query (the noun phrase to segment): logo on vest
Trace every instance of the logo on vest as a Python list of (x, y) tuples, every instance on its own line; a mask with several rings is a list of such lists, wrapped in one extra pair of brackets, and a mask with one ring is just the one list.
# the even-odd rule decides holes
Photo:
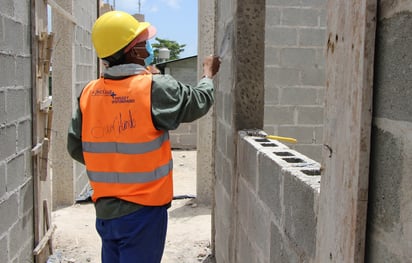
[(91, 95), (94, 96), (109, 96), (113, 97), (117, 95), (111, 90), (99, 89), (101, 90), (92, 90)]
[(129, 96), (112, 96), (112, 102), (113, 104), (124, 103), (135, 103), (135, 99), (133, 98), (129, 98)]

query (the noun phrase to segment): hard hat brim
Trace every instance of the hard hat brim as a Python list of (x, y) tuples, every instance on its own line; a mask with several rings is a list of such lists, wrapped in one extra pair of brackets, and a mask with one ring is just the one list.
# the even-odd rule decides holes
[[(125, 48), (124, 53), (126, 53), (133, 47), (138, 43), (145, 41), (152, 38), (156, 35), (157, 31), (157, 29), (153, 26), (149, 24), (149, 26), (142, 31), (142, 32), (138, 34), (134, 40), (130, 42), (130, 44)], [(140, 22), (143, 23), (145, 22)]]

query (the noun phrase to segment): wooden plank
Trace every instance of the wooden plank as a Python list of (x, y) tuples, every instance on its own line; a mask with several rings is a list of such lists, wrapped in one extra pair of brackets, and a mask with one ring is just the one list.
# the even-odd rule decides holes
[(375, 0), (328, 0), (326, 63), (326, 89), (324, 134), (323, 171), (321, 182), (317, 231), (317, 239), (316, 262), (364, 262), (365, 235), (367, 207), (370, 143), (370, 136), (372, 113), (373, 66), (376, 19), (376, 8), (377, 4)]

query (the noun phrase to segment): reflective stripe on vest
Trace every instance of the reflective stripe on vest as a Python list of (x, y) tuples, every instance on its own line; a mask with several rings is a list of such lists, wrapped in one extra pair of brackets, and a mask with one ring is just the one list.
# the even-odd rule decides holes
[(164, 134), (154, 140), (149, 142), (139, 143), (129, 143), (107, 142), (82, 142), (83, 152), (100, 153), (112, 153), (135, 154), (142, 154), (148, 152), (153, 151), (161, 147), (162, 144), (169, 139), (169, 133), (162, 133)]
[(173, 167), (173, 162), (172, 160), (167, 164), (162, 166), (153, 171), (149, 172), (129, 173), (104, 172), (99, 172), (87, 171), (89, 179), (96, 182), (117, 183), (144, 183), (154, 181), (166, 176), (169, 174)]

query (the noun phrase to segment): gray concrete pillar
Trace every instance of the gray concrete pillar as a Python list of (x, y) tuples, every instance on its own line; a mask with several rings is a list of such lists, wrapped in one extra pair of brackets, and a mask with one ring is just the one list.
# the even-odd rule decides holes
[[(213, 107), (208, 114), (198, 121), (197, 148), (197, 200), (199, 203), (208, 205), (212, 204), (213, 196), (214, 159), (215, 141), (215, 132), (213, 116), (215, 109)], [(200, 78), (202, 74), (202, 66), (203, 58), (206, 56), (214, 53), (215, 23), (215, 1), (198, 1), (199, 16), (198, 25), (198, 77)]]
[[(75, 185), (73, 177), (75, 165), (71, 158), (68, 154), (66, 148), (66, 142), (67, 130), (73, 107), (74, 100), (70, 99), (75, 97), (74, 90), (74, 43), (74, 24), (61, 15), (56, 12), (52, 11), (52, 32), (55, 32), (54, 46), (52, 58), (52, 87), (53, 105), (52, 164), (53, 173), (52, 177), (53, 191), (53, 210), (60, 206), (66, 206), (74, 203), (75, 196)], [(56, 0), (57, 3), (69, 13), (73, 12), (73, 5), (72, 1)]]

